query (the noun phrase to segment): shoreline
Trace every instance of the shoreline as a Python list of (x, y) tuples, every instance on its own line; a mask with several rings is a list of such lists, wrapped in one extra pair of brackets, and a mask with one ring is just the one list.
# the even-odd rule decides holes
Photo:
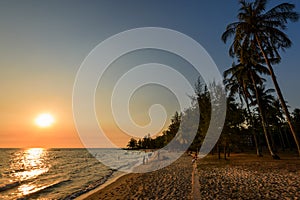
[[(109, 179), (102, 184), (93, 189), (86, 192), (82, 194), (77, 197), (75, 197), (75, 200), (82, 200), (86, 199), (91, 196), (106, 188), (112, 185), (124, 176), (126, 176), (130, 177), (130, 175), (136, 175), (140, 173), (133, 173), (120, 171), (116, 171)], [(132, 150), (134, 151), (138, 151), (151, 152), (154, 150), (150, 149), (142, 149), (140, 150)], [(157, 155), (154, 154), (147, 162), (150, 162), (155, 159)], [(145, 166), (145, 165), (138, 164), (135, 166), (133, 167)], [(125, 177), (124, 177), (125, 179), (127, 178)], [(128, 148), (127, 150), (129, 150)]]
[(101, 190), (102, 190), (111, 185), (118, 180), (124, 176), (129, 175), (128, 173), (117, 171), (114, 175), (105, 182), (102, 184), (91, 190), (87, 192), (82, 194), (75, 198), (75, 200), (83, 200), (96, 193), (100, 191)]
[(217, 155), (210, 155), (193, 163), (191, 157), (186, 154), (170, 165), (156, 171), (145, 173), (121, 173), (95, 189), (76, 198), (77, 199), (91, 200), (132, 199), (216, 199), (220, 198), (243, 199), (247, 198), (254, 199), (261, 199), (259, 198), (269, 199), (273, 196), (273, 199), (293, 199), (300, 195), (299, 188), (300, 181), (299, 177), (300, 173), (300, 159), (294, 155), (286, 154), (281, 154), (282, 160), (274, 160), (271, 156), (258, 157), (254, 154), (241, 153), (237, 154), (233, 153), (227, 161), (223, 159), (219, 160)]
[[(110, 199), (154, 199), (158, 197), (161, 199), (178, 199), (179, 197), (183, 199), (191, 199), (192, 188), (192, 174), (193, 170), (192, 157), (185, 154), (180, 157), (180, 158), (170, 165), (155, 171), (144, 173), (129, 173), (119, 172), (119, 176), (115, 176), (115, 177), (109, 180), (102, 185), (86, 193), (79, 196), (77, 200), (90, 200), (103, 199), (101, 200)], [(147, 167), (147, 164), (142, 166)]]

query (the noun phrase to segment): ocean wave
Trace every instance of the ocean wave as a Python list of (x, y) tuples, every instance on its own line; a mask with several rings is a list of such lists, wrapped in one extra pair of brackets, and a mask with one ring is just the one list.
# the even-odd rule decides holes
[(42, 193), (47, 192), (47, 190), (54, 188), (59, 187), (63, 184), (70, 182), (72, 181), (69, 179), (65, 180), (63, 180), (59, 181), (46, 185), (36, 188), (30, 191), (25, 195), (24, 195), (16, 200), (21, 200), (31, 198), (35, 198), (33, 197)]
[[(11, 154), (5, 150), (0, 150), (0, 153), (5, 155), (3, 158), (7, 164), (0, 168), (0, 199), (39, 199), (71, 199), (95, 188), (108, 181), (116, 171), (105, 165), (100, 162), (96, 158), (92, 157), (86, 149), (74, 149), (47, 150), (36, 159), (26, 158), (28, 152), (27, 149), (22, 150), (16, 149)], [(117, 167), (131, 167), (125, 162), (121, 163), (118, 163)], [(23, 167), (23, 163), (28, 161), (32, 159), (32, 163), (27, 163), (28, 166)], [(97, 153), (107, 152), (107, 150), (97, 150)], [(22, 160), (18, 158), (22, 156)], [(121, 158), (119, 162), (123, 161)], [(110, 149), (108, 153), (111, 153)]]
[(100, 179), (99, 180), (92, 183), (90, 183), (84, 188), (80, 190), (79, 190), (72, 194), (63, 198), (63, 200), (70, 200), (74, 199), (79, 196), (92, 190), (98, 187), (103, 184), (107, 181), (113, 176), (116, 171), (117, 170), (110, 170), (110, 173)]

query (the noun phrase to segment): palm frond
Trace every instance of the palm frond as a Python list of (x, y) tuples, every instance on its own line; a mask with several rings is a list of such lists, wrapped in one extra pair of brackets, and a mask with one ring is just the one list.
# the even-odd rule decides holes
[(257, 14), (260, 13), (265, 10), (266, 4), (267, 4), (267, 0), (256, 0), (253, 5), (254, 8)]
[(286, 3), (282, 3), (269, 10), (269, 11), (265, 13), (264, 18), (270, 20), (277, 20), (282, 22), (283, 23), (287, 23), (288, 20), (294, 22), (298, 21), (299, 17), (299, 15), (297, 12), (293, 12), (293, 10), (295, 7), (295, 5), (294, 4)]

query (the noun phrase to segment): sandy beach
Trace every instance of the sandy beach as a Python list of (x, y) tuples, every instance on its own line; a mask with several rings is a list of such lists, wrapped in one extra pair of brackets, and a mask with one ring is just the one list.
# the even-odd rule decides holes
[(198, 167), (200, 190), (200, 194), (199, 199), (300, 199), (300, 158), (295, 155), (293, 156), (285, 154), (280, 155), (281, 160), (273, 160), (268, 154), (263, 157), (258, 157), (254, 154), (234, 154), (227, 160), (218, 160), (216, 156), (209, 156), (198, 162)]
[[(88, 200), (105, 199), (200, 199), (299, 199), (300, 195), (300, 158), (293, 156), (282, 156), (281, 160), (273, 160), (268, 156), (260, 158), (252, 154), (234, 154), (227, 160), (218, 160), (216, 155), (212, 156), (210, 155), (203, 159), (197, 161), (197, 166), (193, 166), (191, 156), (185, 155), (169, 166), (154, 172), (138, 174), (128, 174), (121, 177), (105, 187), (91, 193), (83, 198)], [(193, 167), (196, 169), (193, 174)]]
[(84, 199), (90, 200), (103, 199), (172, 199), (191, 199), (192, 189), (192, 175), (193, 169), (192, 160), (191, 156), (185, 154), (175, 162), (171, 165), (159, 170), (153, 172), (145, 173), (138, 173), (128, 174), (121, 177), (107, 186), (100, 190), (95, 192)]

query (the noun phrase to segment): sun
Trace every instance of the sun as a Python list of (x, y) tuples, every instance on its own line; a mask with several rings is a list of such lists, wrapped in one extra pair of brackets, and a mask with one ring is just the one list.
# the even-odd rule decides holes
[(35, 120), (35, 124), (40, 127), (47, 127), (51, 126), (54, 122), (54, 119), (52, 115), (48, 113), (43, 113), (39, 115), (38, 115)]

